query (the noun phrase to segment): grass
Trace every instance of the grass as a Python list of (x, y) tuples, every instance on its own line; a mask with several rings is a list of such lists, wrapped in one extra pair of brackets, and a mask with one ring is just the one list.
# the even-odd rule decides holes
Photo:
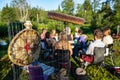
[[(92, 65), (88, 66), (86, 70), (90, 79), (93, 80), (100, 80), (98, 79), (102, 80), (100, 79), (105, 80), (119, 80), (120, 77), (117, 77), (109, 72), (109, 71), (104, 68), (100, 66), (95, 65)], [(7, 54), (7, 50), (4, 50), (8, 48), (0, 48), (3, 50), (0, 50), (0, 58), (1, 56), (0, 62), (0, 66), (1, 64), (0, 69), (0, 80), (11, 80), (12, 76), (13, 76), (11, 66), (11, 62), (8, 57)], [(115, 50), (114, 54), (114, 58), (115, 66), (120, 66), (120, 60), (119, 62), (120, 58), (120, 54), (119, 51), (120, 53), (119, 45), (120, 47), (120, 43), (119, 41), (115, 41), (115, 43), (113, 47), (114, 51)], [(80, 62), (79, 59), (77, 59), (71, 58), (72, 65), (75, 69), (76, 68), (80, 66)], [(24, 73), (23, 71), (20, 75), (20, 80), (25, 80), (25, 79), (29, 80), (29, 75)], [(95, 72), (99, 69), (98, 68), (100, 69), (99, 72), (96, 76), (95, 78), (94, 76)], [(73, 76), (72, 75), (71, 73), (70, 80), (75, 80)]]
[(119, 66), (120, 68), (120, 60), (119, 62), (120, 58), (120, 40), (115, 40), (114, 43), (113, 47), (114, 53), (115, 66)]

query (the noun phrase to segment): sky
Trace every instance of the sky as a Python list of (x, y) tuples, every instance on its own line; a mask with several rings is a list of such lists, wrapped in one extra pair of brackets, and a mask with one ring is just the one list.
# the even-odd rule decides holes
[[(64, 0), (27, 0), (31, 7), (39, 7), (46, 10), (55, 10), (59, 7), (57, 6), (62, 4), (60, 3)], [(10, 5), (10, 2), (13, 0), (0, 0), (0, 11), (6, 4)], [(75, 4), (75, 5), (79, 3), (81, 4), (85, 1), (83, 0), (74, 0)], [(104, 1), (106, 0), (101, 0)]]
[[(58, 5), (61, 5), (61, 2), (64, 0), (27, 0), (31, 7), (37, 7), (37, 6), (43, 9), (48, 10), (54, 10), (58, 8)], [(10, 5), (10, 2), (13, 0), (0, 0), (0, 9), (2, 9), (6, 4)], [(84, 0), (74, 0), (76, 5), (78, 3), (83, 3)]]

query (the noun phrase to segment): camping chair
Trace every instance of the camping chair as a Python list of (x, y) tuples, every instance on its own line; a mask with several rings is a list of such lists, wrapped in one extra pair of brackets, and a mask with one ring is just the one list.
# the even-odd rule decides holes
[[(105, 57), (104, 55), (106, 52), (106, 48), (104, 47), (95, 47), (94, 50), (94, 55), (83, 55), (82, 58), (85, 62), (90, 63), (97, 64), (101, 66), (102, 66), (103, 63), (104, 65), (104, 61)], [(98, 74), (99, 69), (98, 69), (95, 74), (94, 76), (96, 76), (97, 72)]]
[(70, 51), (68, 50), (57, 49), (56, 51), (55, 49), (54, 57), (57, 61), (57, 68), (63, 68), (70, 69)]
[(103, 61), (105, 57), (104, 55), (106, 51), (107, 50), (103, 47), (95, 47), (94, 50), (94, 55), (90, 55), (88, 54), (82, 55), (83, 62), (84, 61), (91, 63), (96, 64), (97, 64)]

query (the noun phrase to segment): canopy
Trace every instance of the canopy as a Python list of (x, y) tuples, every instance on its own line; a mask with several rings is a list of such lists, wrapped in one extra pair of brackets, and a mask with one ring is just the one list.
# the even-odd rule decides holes
[(79, 24), (80, 25), (85, 23), (85, 20), (82, 18), (81, 18), (74, 16), (69, 15), (61, 13), (53, 12), (48, 12), (48, 17), (51, 19), (58, 20), (66, 22), (74, 23), (75, 24)]

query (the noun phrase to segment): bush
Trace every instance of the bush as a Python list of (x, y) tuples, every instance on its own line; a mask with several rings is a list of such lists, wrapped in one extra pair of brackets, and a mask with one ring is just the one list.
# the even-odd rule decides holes
[(3, 23), (0, 23), (0, 37), (3, 38), (7, 36), (8, 36), (8, 29), (7, 24)]

